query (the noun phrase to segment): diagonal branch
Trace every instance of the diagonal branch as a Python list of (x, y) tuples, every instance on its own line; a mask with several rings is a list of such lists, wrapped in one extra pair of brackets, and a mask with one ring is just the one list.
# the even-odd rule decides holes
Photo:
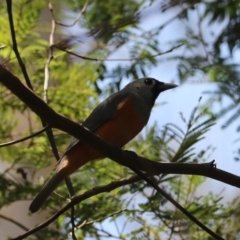
[(0, 148), (3, 147), (10, 146), (8, 145), (13, 145), (19, 143), (23, 141), (25, 141), (38, 135), (42, 133), (48, 129), (50, 127), (46, 125), (45, 127), (37, 132), (34, 133), (26, 137), (16, 140), (15, 140), (5, 143), (0, 144)]
[(88, 221), (84, 220), (80, 225), (75, 228), (79, 229), (84, 227), (84, 226), (92, 224), (98, 222), (102, 221), (110, 217), (114, 216), (127, 210), (127, 208), (122, 208), (124, 209), (120, 209), (114, 212), (112, 212), (112, 213), (100, 218)]
[(125, 58), (121, 58), (117, 59), (117, 58), (112, 59), (104, 58), (95, 58), (84, 56), (78, 54), (68, 50), (58, 45), (54, 45), (51, 47), (54, 47), (62, 51), (74, 56), (85, 60), (96, 61), (137, 61), (147, 59), (155, 58), (159, 56), (164, 55), (171, 52), (176, 49), (184, 45), (182, 44), (180, 44), (175, 46), (170, 49), (163, 52), (159, 52), (156, 54), (148, 56), (142, 57)]
[(12, 10), (12, 0), (6, 0), (7, 5), (7, 9), (9, 21), (11, 36), (12, 38), (13, 50), (16, 56), (22, 72), (27, 84), (30, 89), (33, 89), (31, 82), (26, 69), (24, 62), (23, 62), (19, 52), (18, 49), (16, 38), (14, 25), (13, 21)]
[(29, 229), (19, 222), (13, 219), (8, 217), (1, 214), (0, 213), (0, 218), (1, 218), (12, 223), (13, 224), (14, 224), (20, 228), (26, 231), (29, 231)]
[(57, 25), (59, 25), (65, 27), (70, 27), (74, 26), (86, 10), (89, 1), (87, 0), (86, 1), (83, 7), (75, 19), (71, 24), (65, 24), (61, 22), (56, 20), (54, 15), (52, 5), (50, 9), (52, 17)]

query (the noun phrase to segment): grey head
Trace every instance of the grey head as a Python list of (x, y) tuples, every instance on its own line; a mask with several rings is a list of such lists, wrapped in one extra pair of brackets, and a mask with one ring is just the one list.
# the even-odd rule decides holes
[(175, 84), (161, 82), (153, 78), (147, 77), (146, 77), (134, 81), (128, 84), (123, 90), (123, 91), (127, 91), (132, 93), (130, 94), (139, 95), (137, 96), (143, 98), (146, 103), (152, 107), (154, 105), (155, 101), (161, 92), (177, 87), (177, 85)]

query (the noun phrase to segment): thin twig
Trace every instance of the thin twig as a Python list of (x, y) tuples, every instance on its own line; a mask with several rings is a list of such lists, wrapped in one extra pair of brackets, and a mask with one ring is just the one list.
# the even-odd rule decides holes
[(209, 60), (208, 52), (206, 48), (206, 44), (204, 40), (203, 35), (201, 24), (203, 19), (205, 18), (203, 17), (201, 17), (200, 10), (198, 6), (196, 7), (197, 17), (199, 18), (198, 25), (199, 34), (200, 40), (201, 42), (206, 55), (207, 60)]
[(100, 234), (98, 235), (104, 239), (108, 238), (113, 239), (114, 238), (118, 240), (121, 239), (122, 240), (126, 240), (118, 236), (116, 236), (103, 229), (101, 225), (101, 229), (100, 229), (96, 227), (94, 228), (99, 232), (101, 232), (105, 234)]
[(71, 223), (72, 227), (71, 234), (73, 239), (76, 240), (77, 240), (75, 233), (76, 226), (75, 223), (75, 209), (73, 205), (71, 208)]
[(32, 84), (31, 83), (27, 72), (26, 69), (24, 62), (23, 62), (21, 57), (19, 53), (16, 39), (14, 26), (12, 12), (12, 1), (10, 0), (6, 0), (7, 6), (8, 17), (9, 19), (10, 29), (12, 40), (13, 47), (13, 51), (14, 51), (17, 58), (18, 62), (23, 74), (27, 84), (30, 89), (33, 90)]
[(71, 24), (67, 24), (61, 23), (62, 22), (56, 20), (55, 15), (54, 17), (53, 9), (51, 9), (52, 18), (53, 18), (56, 24), (64, 27), (71, 27), (75, 25), (85, 11), (88, 5), (89, 0), (86, 0), (86, 1), (82, 9), (79, 13), (76, 18)]
[(114, 212), (105, 216), (94, 220), (88, 221), (85, 220), (78, 226), (75, 228), (79, 229), (87, 225), (88, 225), (98, 222), (102, 221), (110, 217), (114, 216), (127, 210), (127, 208), (123, 208), (125, 209), (121, 209)]
[(156, 32), (160, 32), (159, 31), (164, 29), (167, 25), (171, 23), (176, 19), (179, 17), (180, 17), (180, 15), (184, 14), (185, 11), (189, 9), (188, 7), (186, 8), (180, 9), (182, 10), (175, 15), (162, 24), (163, 25), (157, 26), (148, 31), (149, 32), (154, 32), (152, 31)]
[(0, 213), (0, 218), (1, 218), (14, 224), (25, 231), (29, 231), (30, 230), (19, 222), (13, 219), (8, 217), (1, 214)]
[(135, 61), (147, 59), (154, 58), (158, 56), (160, 56), (169, 53), (178, 48), (184, 45), (185, 44), (180, 44), (164, 52), (160, 52), (156, 54), (144, 57), (126, 58), (115, 59), (99, 58), (93, 58), (85, 56), (80, 55), (73, 52), (65, 49), (57, 45), (52, 46), (54, 47), (69, 54), (85, 60), (96, 61)]
[[(54, 44), (54, 35), (56, 27), (55, 21), (52, 17), (52, 22), (51, 20), (52, 26), (51, 31), (49, 37), (49, 43), (48, 54), (48, 58), (45, 64), (45, 72), (44, 87), (44, 91), (43, 98), (46, 103), (48, 102), (48, 94), (47, 96), (49, 81), (50, 76), (49, 69), (49, 65), (53, 58), (54, 58), (53, 53), (53, 47), (52, 47)], [(52, 11), (52, 5), (53, 4), (49, 3), (49, 9), (51, 13)]]
[(4, 147), (12, 145), (25, 141), (38, 135), (42, 133), (48, 129), (49, 129), (49, 126), (48, 125), (46, 126), (42, 129), (37, 132), (34, 133), (26, 137), (16, 140), (15, 140), (5, 143), (0, 144), (0, 148), (3, 147)]

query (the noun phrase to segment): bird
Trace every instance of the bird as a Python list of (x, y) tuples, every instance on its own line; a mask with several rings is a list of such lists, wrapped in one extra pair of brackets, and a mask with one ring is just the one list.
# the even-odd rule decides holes
[[(161, 82), (153, 78), (145, 77), (131, 82), (121, 90), (113, 94), (103, 101), (94, 109), (86, 120), (81, 124), (85, 127), (106, 141), (121, 148), (138, 134), (148, 122), (152, 108), (154, 105), (155, 101), (161, 92), (177, 87), (176, 84)], [(104, 156), (91, 148), (91, 146), (84, 143), (76, 138), (72, 137), (66, 150), (59, 162), (53, 175), (40, 191), (29, 206), (29, 210), (33, 213), (38, 211), (51, 194), (65, 178), (90, 161), (104, 158)]]

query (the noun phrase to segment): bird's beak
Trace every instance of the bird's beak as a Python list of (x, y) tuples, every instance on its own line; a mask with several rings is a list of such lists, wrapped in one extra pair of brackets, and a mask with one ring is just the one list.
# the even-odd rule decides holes
[(161, 92), (165, 91), (169, 89), (171, 89), (177, 87), (178, 87), (178, 85), (169, 83), (164, 83), (163, 85), (159, 85), (159, 88)]

